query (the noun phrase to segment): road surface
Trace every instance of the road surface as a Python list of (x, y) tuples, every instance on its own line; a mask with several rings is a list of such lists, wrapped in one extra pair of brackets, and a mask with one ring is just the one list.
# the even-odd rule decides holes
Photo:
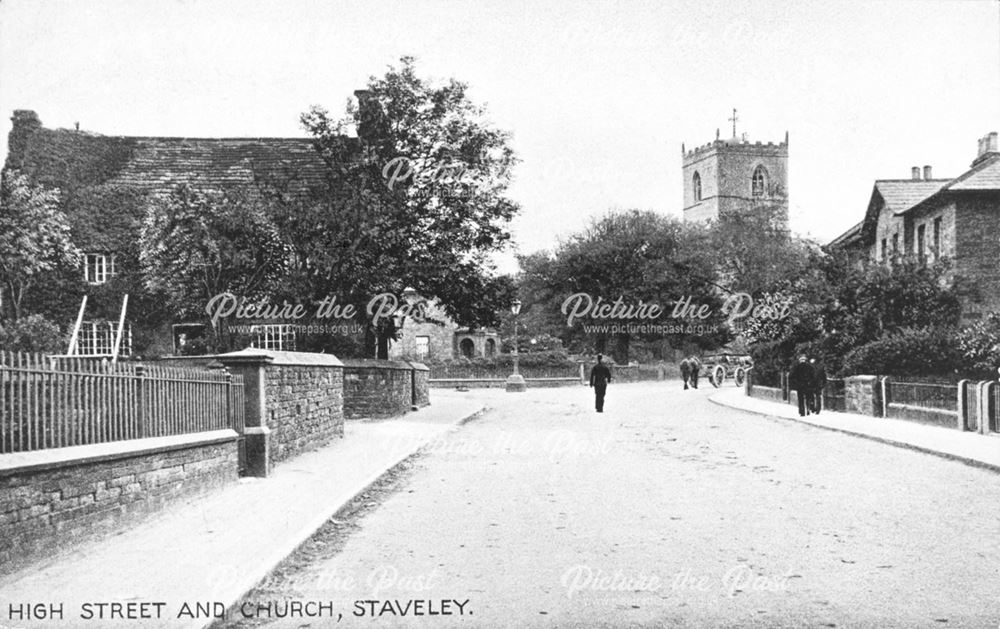
[(860, 438), (717, 406), (708, 400), (712, 388), (684, 392), (674, 383), (611, 385), (604, 414), (594, 413), (591, 389), (534, 389), (519, 395), (500, 391), (434, 392), (487, 398), (492, 410), (441, 441), (359, 502), (359, 512), (329, 525), (230, 615), (229, 627), (996, 627), (1000, 626), (1000, 474)]

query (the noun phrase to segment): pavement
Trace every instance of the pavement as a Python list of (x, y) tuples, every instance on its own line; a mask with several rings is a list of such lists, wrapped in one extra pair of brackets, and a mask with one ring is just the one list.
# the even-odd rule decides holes
[(841, 412), (824, 411), (819, 414), (799, 416), (796, 408), (789, 404), (760, 399), (746, 396), (742, 388), (723, 388), (709, 397), (711, 401), (721, 405), (771, 417), (788, 419), (823, 428), (871, 439), (888, 444), (917, 450), (974, 465), (1000, 471), (1000, 434), (984, 435), (942, 427), (926, 425), (911, 421)]
[[(275, 466), (270, 478), (243, 478), (238, 483), (173, 507), (152, 519), (116, 535), (29, 566), (13, 574), (0, 576), (0, 629), (39, 627), (163, 627), (192, 629), (208, 626), (214, 618), (177, 618), (185, 602), (196, 613), (199, 602), (206, 615), (231, 606), (348, 503), (400, 463), (486, 409), (481, 399), (455, 392), (435, 391), (431, 406), (390, 420), (347, 422), (343, 439)], [(48, 614), (36, 619), (10, 616), (8, 606), (29, 604), (62, 605), (62, 618)], [(111, 618), (113, 603), (121, 603), (120, 613), (134, 618)]]

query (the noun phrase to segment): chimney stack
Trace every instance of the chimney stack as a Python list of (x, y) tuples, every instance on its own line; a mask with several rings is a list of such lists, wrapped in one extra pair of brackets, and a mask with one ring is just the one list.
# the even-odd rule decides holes
[(978, 150), (976, 159), (972, 163), (972, 167), (994, 155), (1000, 153), (1000, 149), (998, 149), (998, 136), (997, 132), (990, 132), (978, 140)]
[(923, 176), (924, 180), (932, 180), (932, 167), (929, 165), (925, 165), (923, 168)]
[(36, 112), (29, 110), (14, 110), (12, 118), (12, 128), (8, 136), (8, 153), (5, 167), (11, 169), (19, 169), (23, 167), (24, 158), (30, 138), (38, 129), (42, 128), (42, 124)]
[(921, 171), (919, 166), (913, 166), (911, 170), (912, 178), (914, 180), (920, 180), (921, 178)]

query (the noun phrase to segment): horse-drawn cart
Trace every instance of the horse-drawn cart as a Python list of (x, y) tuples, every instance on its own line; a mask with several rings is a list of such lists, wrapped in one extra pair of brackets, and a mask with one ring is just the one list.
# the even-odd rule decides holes
[(743, 386), (747, 373), (752, 366), (752, 360), (748, 355), (726, 354), (706, 355), (702, 360), (704, 372), (714, 387), (719, 387), (728, 379), (733, 380), (736, 386)]

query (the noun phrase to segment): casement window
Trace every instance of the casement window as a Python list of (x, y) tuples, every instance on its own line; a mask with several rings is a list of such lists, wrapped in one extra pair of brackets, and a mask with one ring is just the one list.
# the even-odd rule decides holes
[(767, 170), (762, 166), (758, 166), (754, 171), (752, 177), (752, 196), (755, 198), (765, 196), (767, 188)]
[(892, 250), (893, 256), (899, 255), (899, 234), (895, 233), (892, 237)]
[(97, 253), (87, 253), (84, 257), (84, 278), (87, 283), (94, 284), (103, 284), (116, 274), (115, 263), (115, 255), (111, 254)]
[(887, 250), (887, 240), (882, 238), (881, 243), (881, 260), (886, 262), (888, 253)]
[(296, 347), (296, 342), (294, 326), (287, 324), (265, 324), (263, 325), (255, 325), (252, 329), (254, 336), (252, 343), (252, 347), (259, 349), (279, 351), (295, 351)]
[(939, 259), (941, 255), (941, 231), (942, 219), (939, 217), (934, 219), (933, 228), (933, 253), (935, 260)]
[(917, 227), (917, 249), (918, 259), (923, 262), (925, 254), (926, 225), (922, 224)]

